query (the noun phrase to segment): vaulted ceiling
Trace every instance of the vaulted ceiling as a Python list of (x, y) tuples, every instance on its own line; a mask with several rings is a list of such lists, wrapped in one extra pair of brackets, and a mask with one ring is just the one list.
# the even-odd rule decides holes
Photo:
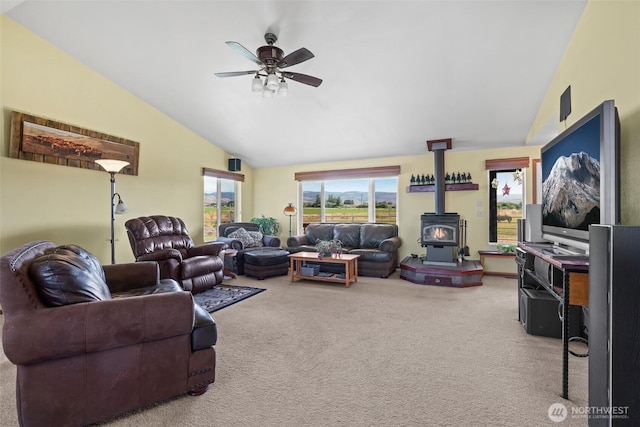
[[(322, 1), (3, 1), (1, 12), (235, 157), (255, 168), (330, 161), (425, 154), (427, 139), (453, 138), (455, 150), (523, 146), (545, 94), (587, 1), (485, 1)], [(253, 52), (265, 43), (264, 33), (274, 32), (285, 55), (304, 46), (316, 56), (287, 70), (321, 78), (324, 82), (317, 88), (289, 80), (289, 96), (267, 98), (251, 91), (252, 75), (227, 78), (216, 78), (215, 72), (256, 70), (257, 66), (224, 43), (234, 40)]]

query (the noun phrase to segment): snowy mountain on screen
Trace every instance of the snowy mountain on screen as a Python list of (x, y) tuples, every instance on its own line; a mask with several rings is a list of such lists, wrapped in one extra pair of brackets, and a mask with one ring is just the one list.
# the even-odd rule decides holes
[(557, 159), (548, 177), (543, 183), (543, 215), (545, 224), (584, 230), (588, 229), (588, 223), (599, 222), (600, 182), (600, 162), (584, 152), (573, 153), (568, 157), (562, 156)]

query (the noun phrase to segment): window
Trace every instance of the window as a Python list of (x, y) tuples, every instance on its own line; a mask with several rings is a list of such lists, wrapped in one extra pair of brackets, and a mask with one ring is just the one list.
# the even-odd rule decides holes
[(489, 243), (517, 243), (517, 220), (523, 217), (523, 210), (526, 192), (525, 188), (524, 174), (521, 168), (529, 166), (529, 158), (487, 160), (486, 165), (489, 172)]
[(239, 221), (237, 213), (239, 183), (244, 180), (244, 175), (221, 171), (217, 171), (203, 168), (204, 190), (204, 209), (203, 213), (204, 227), (204, 241), (211, 241), (216, 239), (218, 227), (221, 223), (226, 223)]
[(369, 195), (369, 180), (365, 179), (357, 180), (345, 180), (327, 181), (320, 184), (324, 186), (324, 221), (329, 222), (369, 222), (369, 215), (368, 202), (370, 198)]
[(351, 222), (355, 223), (374, 222), (397, 223), (396, 209), (399, 166), (388, 168), (375, 168), (353, 169), (341, 171), (312, 172), (296, 174), (296, 179), (301, 181), (302, 205), (302, 215), (303, 227), (312, 222)]
[(515, 175), (521, 173), (515, 170), (490, 171), (489, 178), (491, 184), (490, 195), (490, 243), (517, 243), (517, 219), (522, 218), (523, 214), (523, 186), (523, 180), (514, 179)]
[(375, 206), (375, 222), (382, 223), (397, 223), (397, 189), (398, 183), (397, 177), (392, 178), (379, 178), (372, 181), (374, 186), (373, 190)]

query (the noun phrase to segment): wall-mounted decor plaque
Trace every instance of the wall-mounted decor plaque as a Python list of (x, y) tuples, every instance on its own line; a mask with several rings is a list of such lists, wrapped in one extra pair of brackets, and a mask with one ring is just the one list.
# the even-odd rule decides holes
[(9, 153), (9, 157), (40, 162), (88, 169), (101, 170), (100, 166), (94, 162), (99, 159), (113, 159), (126, 161), (130, 163), (120, 173), (131, 175), (138, 175), (139, 143), (110, 135), (51, 120), (14, 111), (11, 116), (11, 129)]

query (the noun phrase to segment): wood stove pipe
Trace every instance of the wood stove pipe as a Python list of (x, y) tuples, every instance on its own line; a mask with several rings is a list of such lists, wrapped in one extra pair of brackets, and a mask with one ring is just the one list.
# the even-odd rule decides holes
[(445, 215), (445, 181), (444, 158), (444, 152), (452, 147), (452, 139), (448, 139), (432, 140), (427, 140), (428, 151), (434, 151), (434, 175), (435, 181), (434, 185), (435, 195), (435, 215)]
[(435, 183), (434, 187), (435, 193), (435, 215), (443, 215), (445, 212), (445, 184), (444, 179), (445, 175), (444, 168), (444, 149), (434, 149), (434, 171)]

